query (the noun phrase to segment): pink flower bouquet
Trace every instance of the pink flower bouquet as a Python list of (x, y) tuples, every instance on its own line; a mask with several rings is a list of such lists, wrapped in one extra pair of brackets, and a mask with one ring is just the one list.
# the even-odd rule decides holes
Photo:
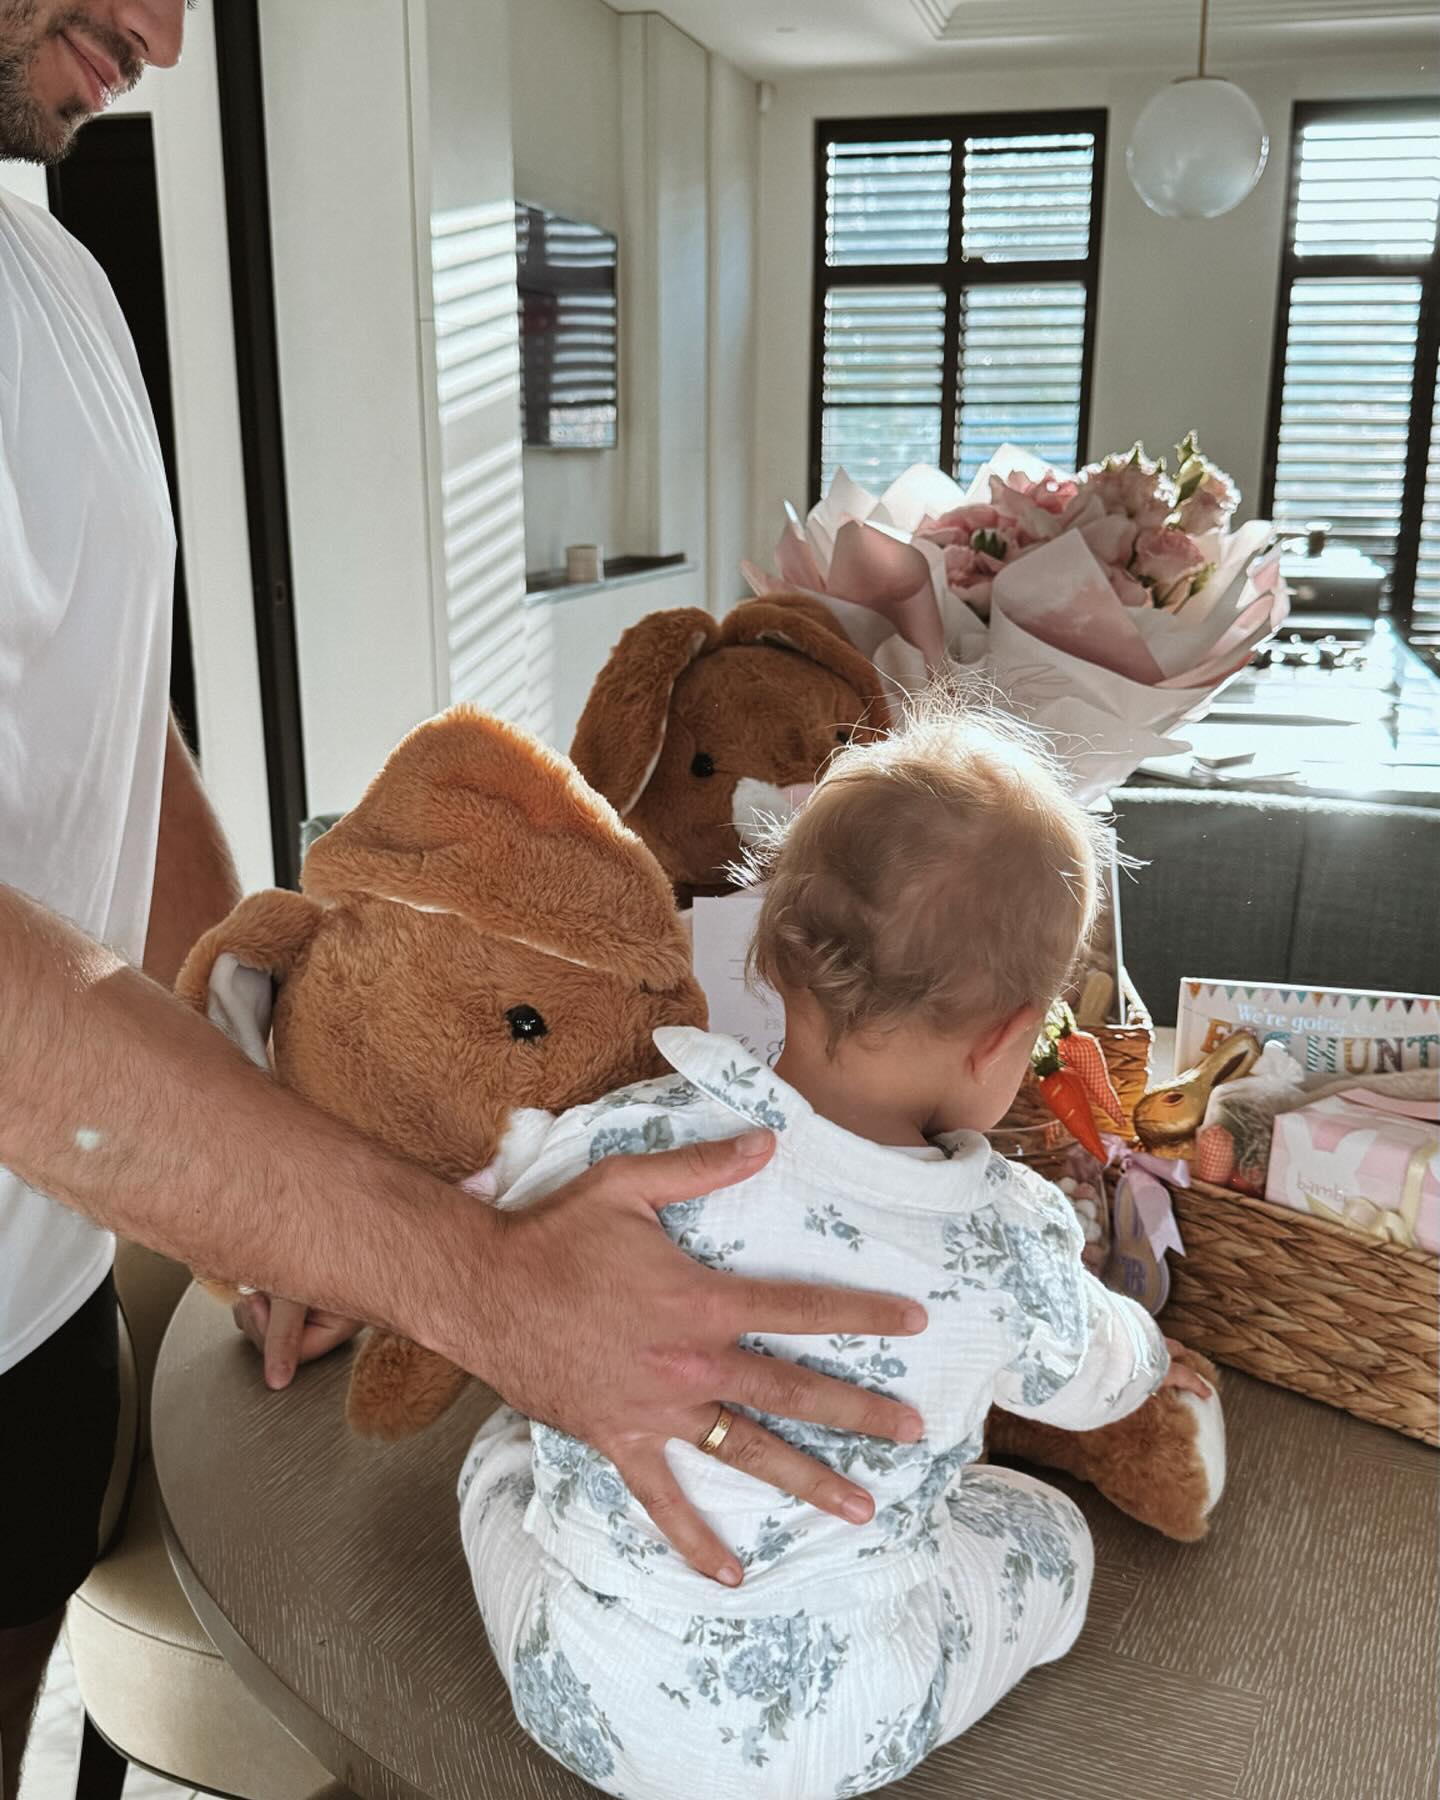
[(1067, 477), (1010, 445), (999, 451), (966, 491), (934, 468), (912, 467), (878, 499), (840, 473), (804, 522), (789, 506), (773, 576), (746, 564), (745, 575), (755, 592), (802, 591), (819, 596), (897, 691), (913, 691), (946, 665), (985, 674), (1015, 712), (1052, 734), (1072, 768), (1077, 794), (1094, 799), (1124, 780), (1144, 758), (1186, 748), (1166, 735), (1178, 724), (1201, 717), (1220, 688), (1285, 617), (1289, 606), (1268, 521), (1229, 528), (1239, 498), (1228, 478), (1206, 462), (1192, 436), (1180, 448), (1175, 477), (1136, 448)]

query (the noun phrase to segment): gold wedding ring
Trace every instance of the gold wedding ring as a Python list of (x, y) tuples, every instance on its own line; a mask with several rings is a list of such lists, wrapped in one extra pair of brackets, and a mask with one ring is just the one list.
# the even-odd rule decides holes
[(734, 1416), (722, 1405), (713, 1424), (698, 1446), (701, 1452), (713, 1456), (718, 1455), (734, 1422)]

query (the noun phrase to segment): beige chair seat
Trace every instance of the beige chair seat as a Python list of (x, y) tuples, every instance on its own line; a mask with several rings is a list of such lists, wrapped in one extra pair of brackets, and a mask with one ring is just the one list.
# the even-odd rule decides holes
[(330, 1800), (346, 1792), (251, 1694), (214, 1646), (187, 1601), (170, 1561), (162, 1532), (162, 1507), (144, 1419), (160, 1336), (186, 1279), (183, 1272), (132, 1246), (122, 1246), (115, 1273), (126, 1321), (121, 1336), (122, 1407), (116, 1468), (107, 1500), (103, 1543), (120, 1515), (131, 1460), (138, 1457), (130, 1503), (118, 1536), (67, 1609), (66, 1633), (81, 1698), (95, 1727), (126, 1757), (172, 1778), (183, 1786), (251, 1800)]
[(126, 1528), (119, 1544), (95, 1569), (68, 1609), (66, 1630), (82, 1700), (97, 1729), (131, 1759), (196, 1787), (253, 1800), (308, 1800), (337, 1791), (328, 1773), (250, 1694), (204, 1633), (175, 1576), (163, 1541), (159, 1498), (153, 1463), (147, 1454), (138, 1473)]

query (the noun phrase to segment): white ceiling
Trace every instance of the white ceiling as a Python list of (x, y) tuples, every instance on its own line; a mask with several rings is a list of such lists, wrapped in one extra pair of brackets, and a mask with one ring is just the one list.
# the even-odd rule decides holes
[[(1193, 57), (1198, 33), (1199, 0), (608, 0), (620, 12), (660, 11), (697, 40), (757, 76), (775, 80), (821, 70), (894, 67), (937, 69), (1022, 60), (1149, 63)], [(1211, 62), (1220, 70), (1227, 59), (1366, 50), (1419, 51), (1432, 71), (1439, 41), (1436, 0), (1211, 0)]]

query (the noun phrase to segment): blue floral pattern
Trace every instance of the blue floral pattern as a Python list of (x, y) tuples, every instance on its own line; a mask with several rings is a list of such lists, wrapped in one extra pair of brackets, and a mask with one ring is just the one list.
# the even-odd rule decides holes
[(822, 1236), (829, 1235), (852, 1251), (860, 1252), (864, 1242), (864, 1236), (860, 1229), (844, 1219), (839, 1210), (833, 1203), (828, 1203), (821, 1209), (810, 1207), (806, 1209), (805, 1228)]
[(696, 1085), (734, 1110), (777, 1133), (787, 1130), (788, 1120), (779, 1103), (779, 1096), (768, 1067), (762, 1062), (748, 1062), (733, 1056), (716, 1077), (708, 1080), (696, 1076)]
[(1076, 1530), (1074, 1508), (1060, 1496), (1040, 1489), (1020, 1490), (998, 1477), (973, 1470), (947, 1494), (945, 1503), (951, 1520), (962, 1531), (1005, 1543), (1002, 1593), (1009, 1615), (1006, 1642), (1018, 1640), (1029, 1588), (1036, 1580), (1054, 1583), (1067, 1601), (1073, 1597), (1077, 1573), (1074, 1546)]
[(720, 1744), (736, 1750), (744, 1763), (761, 1768), (770, 1758), (769, 1744), (787, 1742), (787, 1728), (795, 1721), (823, 1713), (834, 1684), (845, 1664), (850, 1642), (824, 1621), (813, 1620), (803, 1611), (793, 1614), (742, 1619), (693, 1616), (685, 1632), (683, 1642), (699, 1651), (688, 1664), (689, 1688), (664, 1691), (688, 1708), (692, 1692), (698, 1702), (722, 1708), (726, 1695), (748, 1703), (759, 1715), (747, 1726), (720, 1725)]
[(592, 1699), (590, 1685), (580, 1682), (564, 1652), (552, 1642), (546, 1593), (543, 1589), (531, 1628), (516, 1651), (511, 1679), (512, 1698), (519, 1723), (548, 1751), (579, 1777), (596, 1784), (612, 1775), (615, 1767), (614, 1750), (624, 1749), (604, 1713)]
[(940, 1596), (943, 1618), (939, 1639), (939, 1660), (925, 1697), (915, 1706), (879, 1720), (865, 1741), (873, 1746), (871, 1756), (862, 1769), (841, 1779), (835, 1790), (836, 1800), (847, 1800), (896, 1781), (911, 1772), (938, 1744), (943, 1706), (953, 1666), (971, 1654), (972, 1636), (971, 1622), (950, 1591), (942, 1587)]
[(622, 1562), (635, 1569), (647, 1569), (651, 1561), (669, 1556), (669, 1547), (653, 1530), (640, 1527), (645, 1515), (635, 1508), (627, 1486), (612, 1461), (593, 1448), (554, 1428), (535, 1421), (531, 1428), (537, 1489), (552, 1517), (563, 1521), (575, 1506), (587, 1508), (605, 1527), (612, 1553)]

